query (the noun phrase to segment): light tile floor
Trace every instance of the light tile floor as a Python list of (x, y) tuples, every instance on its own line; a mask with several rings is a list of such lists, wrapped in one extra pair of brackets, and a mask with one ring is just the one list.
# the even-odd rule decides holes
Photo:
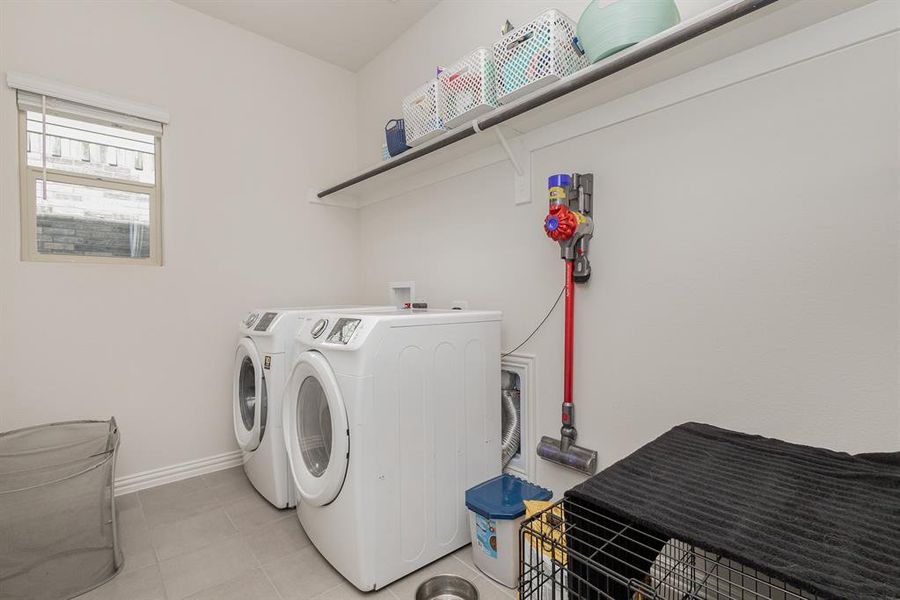
[(383, 590), (364, 594), (343, 579), (320, 555), (304, 533), (293, 510), (277, 510), (255, 492), (239, 467), (119, 497), (117, 501), (121, 543), (126, 561), (124, 571), (108, 583), (78, 598), (85, 600), (351, 600), (366, 598), (377, 600), (412, 600), (417, 586), (427, 578), (440, 573), (451, 573), (464, 576), (478, 586), (481, 600), (509, 600), (515, 597), (515, 591), (501, 586), (481, 574), (472, 563), (470, 545), (394, 583)]

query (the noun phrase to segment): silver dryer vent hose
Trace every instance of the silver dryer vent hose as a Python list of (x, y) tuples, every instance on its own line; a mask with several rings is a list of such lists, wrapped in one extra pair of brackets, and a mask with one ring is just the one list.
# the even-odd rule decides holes
[(502, 465), (505, 467), (517, 452), (520, 444), (520, 426), (519, 415), (520, 391), (513, 389), (504, 389), (501, 391), (502, 413), (502, 435), (501, 439), (502, 461)]

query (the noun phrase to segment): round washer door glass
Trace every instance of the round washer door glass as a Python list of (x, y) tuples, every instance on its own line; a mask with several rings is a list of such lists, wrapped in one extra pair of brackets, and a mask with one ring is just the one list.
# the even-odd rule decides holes
[(267, 414), (267, 397), (266, 382), (258, 352), (252, 340), (245, 338), (239, 342), (235, 355), (233, 375), (233, 421), (236, 440), (242, 450), (252, 452), (258, 447), (265, 429)]
[(311, 374), (305, 378), (300, 387), (297, 399), (297, 430), (298, 442), (302, 458), (310, 474), (317, 478), (321, 477), (328, 467), (331, 455), (332, 441), (332, 417), (327, 396), (318, 379)]
[(256, 372), (252, 361), (249, 356), (244, 356), (240, 367), (238, 385), (238, 401), (241, 419), (246, 430), (251, 432), (254, 426), (257, 397), (256, 382)]
[(284, 439), (290, 470), (300, 499), (305, 504), (316, 506), (326, 506), (337, 497), (342, 488), (349, 464), (350, 448), (350, 431), (347, 412), (338, 381), (326, 358), (319, 352), (311, 350), (301, 354), (298, 358), (286, 385), (282, 417)]

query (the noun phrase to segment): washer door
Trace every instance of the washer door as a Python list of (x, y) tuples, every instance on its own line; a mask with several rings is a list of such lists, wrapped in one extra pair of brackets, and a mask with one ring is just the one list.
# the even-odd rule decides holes
[(233, 407), (235, 436), (240, 448), (245, 451), (253, 451), (258, 447), (264, 433), (267, 409), (267, 395), (266, 382), (258, 352), (250, 339), (244, 338), (239, 343), (235, 355), (233, 385)]
[(291, 470), (298, 493), (305, 502), (314, 506), (323, 506), (333, 501), (341, 490), (349, 462), (349, 428), (346, 410), (334, 373), (323, 355), (315, 351), (306, 351), (298, 358), (286, 387), (283, 403), (284, 435)]

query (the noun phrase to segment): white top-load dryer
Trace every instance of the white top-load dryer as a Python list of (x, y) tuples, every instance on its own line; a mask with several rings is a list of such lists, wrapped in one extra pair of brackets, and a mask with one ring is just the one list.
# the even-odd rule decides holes
[(297, 356), (284, 394), (283, 429), (292, 476), (298, 492), (297, 514), (308, 536), (325, 558), (360, 590), (376, 590), (470, 542), (464, 497), (466, 489), (501, 473), (500, 356), (500, 312), (415, 310), (406, 309), (374, 314), (325, 312), (306, 315), (297, 338)]
[(393, 307), (343, 306), (278, 309), (261, 309), (252, 311), (241, 323), (239, 329), (240, 337), (235, 354), (233, 378), (233, 411), (235, 436), (243, 455), (244, 469), (255, 488), (273, 505), (280, 508), (292, 507), (296, 503), (293, 483), (288, 466), (282, 431), (281, 403), (284, 385), (293, 361), (295, 338), (305, 315), (309, 312), (352, 310), (356, 311), (393, 310)]

